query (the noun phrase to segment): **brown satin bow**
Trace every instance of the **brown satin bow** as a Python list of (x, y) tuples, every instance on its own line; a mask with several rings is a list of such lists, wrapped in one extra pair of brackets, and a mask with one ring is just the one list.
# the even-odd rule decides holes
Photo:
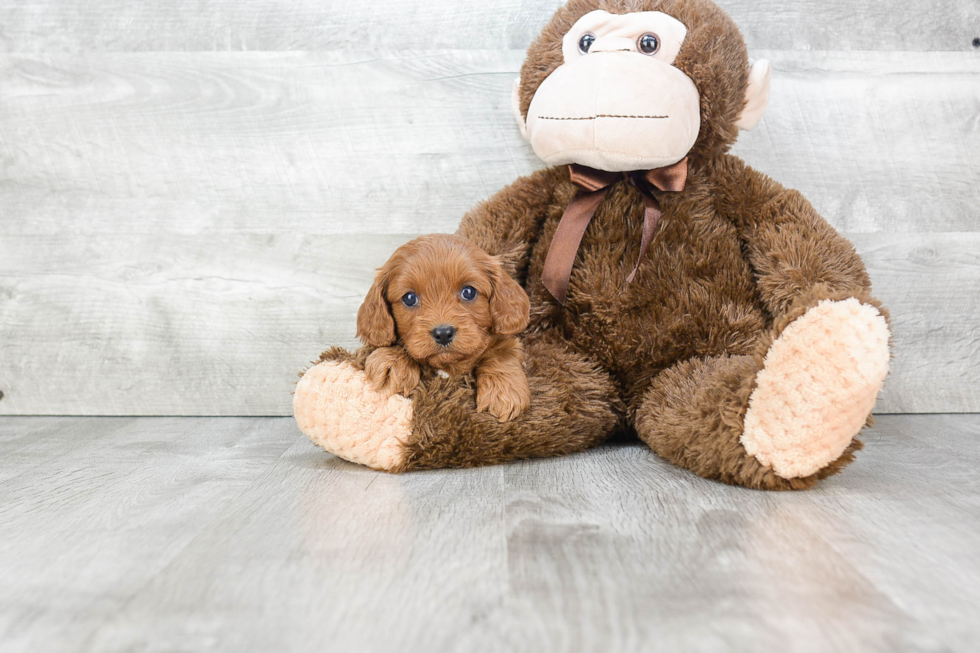
[[(688, 170), (688, 160), (686, 158), (673, 165), (645, 171), (637, 171), (629, 173), (608, 172), (573, 164), (569, 166), (571, 181), (580, 189), (563, 214), (549, 248), (542, 274), (542, 282), (559, 303), (565, 304), (570, 275), (578, 249), (586, 229), (611, 185), (627, 175), (635, 181), (642, 180), (661, 191), (678, 192), (685, 188)], [(627, 279), (628, 283), (632, 282), (647, 251), (661, 216), (659, 201), (641, 184), (636, 184), (643, 198), (645, 206), (643, 228), (639, 255), (636, 265)]]

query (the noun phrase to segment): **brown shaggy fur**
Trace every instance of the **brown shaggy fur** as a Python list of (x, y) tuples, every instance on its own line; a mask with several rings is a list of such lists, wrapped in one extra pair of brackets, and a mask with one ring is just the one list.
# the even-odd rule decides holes
[[(445, 233), (419, 237), (400, 247), (378, 271), (375, 280), (358, 312), (358, 335), (366, 344), (376, 348), (365, 360), (364, 367), (368, 382), (377, 390), (409, 394), (420, 382), (422, 365), (454, 375), (466, 374), (475, 369), (478, 412), (488, 411), (502, 421), (513, 420), (529, 405), (529, 388), (523, 369), (523, 347), (516, 335), (525, 329), (529, 320), (529, 302), (526, 293), (504, 270), (500, 259), (491, 256), (463, 238)], [(433, 335), (436, 327), (453, 329), (455, 334), (448, 343), (439, 344)], [(415, 304), (409, 307), (401, 300), (410, 293), (415, 296)], [(467, 287), (475, 291), (475, 297), (467, 300), (461, 293)]]
[[(411, 395), (415, 408), (414, 440), (404, 468), (485, 465), (518, 458), (566, 453), (592, 446), (618, 430), (634, 431), (658, 454), (705, 477), (758, 489), (805, 489), (849, 463), (861, 445), (856, 439), (840, 458), (811, 477), (785, 480), (746, 453), (739, 441), (750, 395), (769, 346), (790, 322), (822, 299), (855, 297), (872, 305), (869, 276), (853, 247), (819, 216), (799, 193), (787, 189), (726, 153), (736, 136), (735, 120), (743, 107), (749, 69), (746, 48), (733, 22), (709, 0), (572, 0), (556, 14), (530, 49), (522, 71), (521, 108), (525, 113), (538, 86), (561, 62), (561, 37), (579, 17), (596, 8), (616, 13), (658, 10), (679, 18), (690, 30), (674, 65), (691, 77), (701, 94), (701, 133), (689, 155), (690, 169), (686, 190), (675, 194), (655, 192), (664, 215), (633, 284), (625, 282), (639, 251), (644, 204), (638, 188), (625, 181), (612, 185), (584, 235), (571, 275), (566, 307), (559, 306), (540, 282), (545, 257), (560, 218), (576, 192), (566, 167), (546, 169), (518, 180), (465, 215), (457, 232), (491, 254), (516, 253), (514, 273), (530, 297), (530, 325), (525, 335), (526, 369), (532, 395), (529, 409), (518, 419), (503, 424), (473, 411), (474, 390), (468, 378), (424, 378)], [(345, 351), (330, 350), (327, 359), (351, 358)]]
[[(605, 440), (620, 424), (615, 387), (608, 374), (569, 349), (566, 344), (542, 334), (529, 334), (524, 341), (526, 356), (525, 367), (531, 391), (529, 407), (515, 421), (501, 422), (490, 415), (474, 411), (477, 389), (472, 375), (462, 375), (446, 379), (440, 378), (431, 370), (422, 371), (422, 381), (410, 395), (414, 403), (415, 428), (405, 464), (398, 471), (447, 467), (469, 467), (501, 463), (517, 459), (556, 456), (585, 450)], [(324, 352), (318, 361), (346, 361), (361, 370), (373, 349), (366, 347), (353, 354), (341, 348), (332, 348)]]

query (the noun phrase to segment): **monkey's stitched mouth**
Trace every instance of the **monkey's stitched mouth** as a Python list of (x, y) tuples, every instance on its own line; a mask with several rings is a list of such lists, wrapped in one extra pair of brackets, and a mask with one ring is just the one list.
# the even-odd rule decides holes
[(594, 116), (580, 117), (564, 117), (538, 116), (539, 120), (571, 121), (594, 120), (598, 118), (611, 118), (634, 119), (666, 119), (669, 117), (664, 115), (660, 116), (652, 115), (630, 115), (608, 114), (598, 114)]

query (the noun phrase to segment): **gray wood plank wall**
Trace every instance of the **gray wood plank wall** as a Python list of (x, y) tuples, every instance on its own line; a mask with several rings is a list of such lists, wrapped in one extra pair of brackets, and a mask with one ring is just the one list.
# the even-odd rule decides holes
[[(0, 392), (0, 414), (289, 414), (295, 373), (328, 344), (354, 345), (354, 315), (373, 272), (396, 245), (419, 233), (452, 230), (465, 210), (540, 163), (521, 139), (510, 115), (509, 92), (526, 47), (558, 2), (505, 0), (353, 3), (255, 0), (173, 4), (2, 0), (0, 4)], [(722, 3), (738, 21), (754, 54), (774, 62), (771, 107), (757, 130), (744, 134), (734, 150), (754, 166), (802, 192), (865, 255), (879, 296), (894, 314), (896, 356), (878, 412), (980, 412), (980, 225), (980, 47), (980, 2), (950, 0), (939, 10), (921, 0), (880, 2), (731, 0)]]

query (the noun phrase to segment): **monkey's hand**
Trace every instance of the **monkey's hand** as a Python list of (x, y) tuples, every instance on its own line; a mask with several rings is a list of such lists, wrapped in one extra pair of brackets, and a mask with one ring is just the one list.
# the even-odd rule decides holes
[(404, 348), (396, 346), (376, 349), (368, 357), (365, 363), (364, 370), (368, 384), (375, 391), (389, 395), (397, 393), (407, 396), (419, 383), (421, 370), (417, 362), (410, 357)]

